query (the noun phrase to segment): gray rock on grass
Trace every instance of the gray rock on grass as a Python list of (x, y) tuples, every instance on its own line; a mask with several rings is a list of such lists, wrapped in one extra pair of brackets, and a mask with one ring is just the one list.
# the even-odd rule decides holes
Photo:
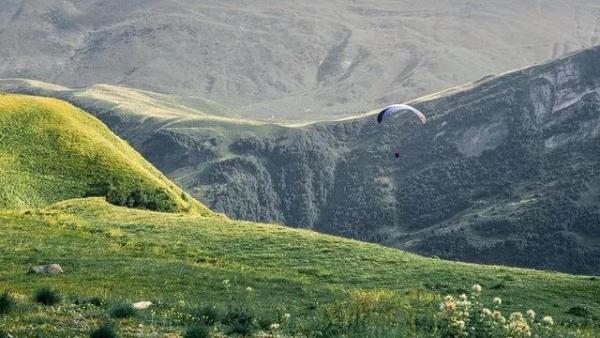
[(59, 264), (47, 264), (49, 265), (33, 266), (31, 267), (29, 271), (30, 274), (55, 274), (64, 273), (63, 269), (62, 268)]

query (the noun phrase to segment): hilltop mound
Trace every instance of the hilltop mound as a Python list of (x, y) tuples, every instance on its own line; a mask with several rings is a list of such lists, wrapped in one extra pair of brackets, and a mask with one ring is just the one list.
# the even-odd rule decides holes
[(18, 209), (44, 206), (66, 199), (89, 196), (102, 196), (114, 204), (160, 211), (192, 211), (209, 212), (202, 205), (186, 195), (127, 144), (116, 136), (97, 119), (65, 102), (50, 98), (3, 94), (0, 98), (0, 183), (0, 209)]

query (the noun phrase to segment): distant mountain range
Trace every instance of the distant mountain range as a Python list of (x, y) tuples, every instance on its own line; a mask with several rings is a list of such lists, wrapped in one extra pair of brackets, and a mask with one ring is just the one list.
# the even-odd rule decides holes
[(73, 87), (86, 87), (100, 83), (132, 87), (185, 96), (201, 97), (220, 102), (232, 113), (242, 117), (281, 120), (301, 120), (328, 119), (351, 115), (393, 102), (401, 102), (489, 75), (528, 65), (596, 44), (600, 40), (599, 9), (595, 0), (522, 1), (518, 0), (482, 1), (462, 0), (446, 2), (431, 0), (412, 1), (336, 0), (313, 2), (281, 2), (270, 0), (244, 1), (148, 0), (124, 1), (120, 0), (42, 1), (4, 0), (0, 9), (0, 78), (18, 77), (41, 80)]
[[(290, 126), (254, 122), (207, 114), (177, 99), (141, 91), (105, 86), (78, 91), (25, 80), (5, 80), (0, 83), (0, 89), (61, 97), (88, 110), (106, 123), (160, 169), (207, 205), (232, 217), (310, 227), (319, 231), (380, 243), (424, 254), (474, 262), (497, 263), (590, 274), (600, 274), (600, 48), (593, 48), (529, 68), (519, 70), (417, 100), (412, 103), (428, 115), (429, 122), (422, 127), (410, 119), (397, 118), (380, 125), (372, 115), (339, 121)], [(402, 153), (398, 160), (392, 154), (397, 148)]]

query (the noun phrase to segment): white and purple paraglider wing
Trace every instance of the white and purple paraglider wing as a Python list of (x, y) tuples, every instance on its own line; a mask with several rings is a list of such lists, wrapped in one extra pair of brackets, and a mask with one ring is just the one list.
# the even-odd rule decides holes
[(424, 114), (415, 108), (409, 105), (403, 104), (395, 104), (385, 108), (378, 114), (377, 119), (378, 123), (380, 123), (384, 120), (390, 117), (399, 112), (404, 111), (410, 111), (414, 113), (418, 118), (420, 123), (424, 124), (426, 122), (426, 118)]

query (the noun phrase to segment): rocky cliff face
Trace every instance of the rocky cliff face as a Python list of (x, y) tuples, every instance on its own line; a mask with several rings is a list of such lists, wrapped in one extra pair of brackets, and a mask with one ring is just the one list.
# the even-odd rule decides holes
[[(138, 133), (131, 143), (156, 165), (211, 207), (232, 217), (282, 223), (407, 249), (424, 254), (468, 261), (517, 265), (581, 273), (600, 274), (600, 49), (596, 47), (562, 59), (509, 73), (413, 103), (430, 117), (427, 124), (419, 125), (410, 118), (397, 117), (377, 125), (374, 116), (296, 127), (262, 124), (182, 119), (157, 124), (156, 118), (114, 122), (119, 110), (97, 110), (97, 115), (127, 137), (134, 125)], [(398, 149), (401, 158), (394, 158), (393, 152)]]

